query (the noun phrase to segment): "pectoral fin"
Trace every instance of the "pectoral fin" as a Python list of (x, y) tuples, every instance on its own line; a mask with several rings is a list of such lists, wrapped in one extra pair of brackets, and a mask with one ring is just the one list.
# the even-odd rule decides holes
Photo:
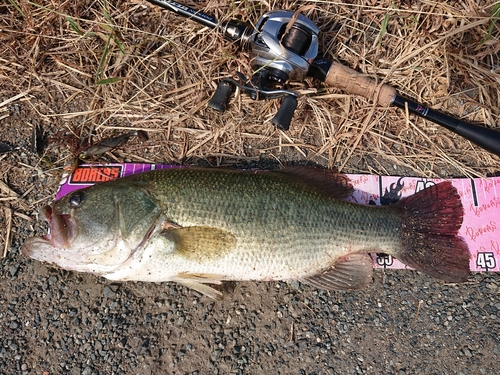
[(174, 281), (189, 288), (197, 291), (215, 300), (222, 300), (222, 293), (219, 291), (205, 284), (220, 284), (223, 277), (219, 275), (207, 274), (196, 274), (182, 273), (173, 278), (173, 282)]
[(318, 274), (301, 279), (300, 281), (321, 289), (330, 290), (356, 290), (364, 288), (371, 282), (373, 270), (372, 258), (367, 254), (351, 254), (339, 259), (333, 266)]
[(219, 258), (225, 255), (235, 248), (236, 244), (236, 239), (234, 235), (227, 231), (217, 228), (200, 226), (194, 227), (186, 227), (166, 229), (161, 232), (163, 236), (175, 244), (174, 251), (180, 255), (190, 260), (200, 263), (208, 262), (211, 260)]

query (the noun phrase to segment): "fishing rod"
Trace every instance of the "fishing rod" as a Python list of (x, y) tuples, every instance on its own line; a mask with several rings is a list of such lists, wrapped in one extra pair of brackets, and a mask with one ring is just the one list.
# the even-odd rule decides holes
[(500, 156), (500, 131), (469, 123), (424, 106), (399, 94), (395, 88), (387, 84), (379, 85), (375, 80), (340, 63), (328, 60), (319, 54), (318, 36), (319, 30), (312, 20), (301, 14), (282, 10), (267, 12), (258, 21), (255, 26), (236, 20), (220, 22), (211, 16), (171, 0), (147, 0), (151, 3), (190, 19), (210, 28), (220, 31), (227, 40), (239, 43), (241, 48), (250, 49), (250, 59), (254, 73), (250, 79), (238, 72), (236, 78), (227, 78), (219, 82), (217, 89), (208, 103), (209, 107), (221, 112), (227, 108), (229, 97), (237, 88), (255, 100), (282, 98), (281, 106), (271, 121), (278, 129), (288, 130), (297, 104), (298, 93), (280, 88), (289, 80), (301, 80), (308, 76), (316, 78), (330, 86), (338, 88), (349, 94), (359, 95), (375, 102), (382, 107), (396, 106), (440, 125), (494, 154)]

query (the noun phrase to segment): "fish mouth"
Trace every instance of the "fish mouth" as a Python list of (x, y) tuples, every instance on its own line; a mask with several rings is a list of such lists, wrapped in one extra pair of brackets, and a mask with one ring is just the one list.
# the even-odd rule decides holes
[(49, 223), (49, 232), (40, 238), (50, 243), (54, 248), (66, 248), (70, 247), (70, 242), (75, 238), (75, 229), (76, 227), (74, 219), (68, 214), (57, 214), (50, 205), (48, 205), (42, 208), (41, 213), (42, 217)]

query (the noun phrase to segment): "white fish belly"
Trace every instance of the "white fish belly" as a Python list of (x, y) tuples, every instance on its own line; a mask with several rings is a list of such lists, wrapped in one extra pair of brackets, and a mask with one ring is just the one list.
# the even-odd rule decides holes
[(221, 257), (209, 257), (196, 261), (185, 257), (174, 250), (175, 245), (160, 235), (152, 240), (144, 250), (134, 256), (113, 272), (103, 276), (115, 280), (134, 280), (160, 282), (173, 280), (177, 275), (186, 274), (209, 275), (217, 275), (219, 280), (277, 280), (298, 279), (316, 274), (331, 267), (341, 257), (351, 253), (376, 251), (381, 252), (392, 252), (400, 246), (398, 239), (393, 236), (367, 238), (366, 234), (347, 233), (341, 236), (327, 235), (312, 232), (291, 237), (285, 233), (274, 233), (270, 237), (260, 235), (255, 238), (237, 237), (237, 245), (232, 251)]

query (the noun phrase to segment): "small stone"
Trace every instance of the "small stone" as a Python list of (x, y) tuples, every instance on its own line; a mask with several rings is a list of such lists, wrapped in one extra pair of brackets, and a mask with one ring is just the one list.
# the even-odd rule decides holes
[(212, 352), (210, 357), (213, 362), (215, 362), (218, 358), (222, 352), (220, 349), (218, 349)]
[(17, 274), (17, 273), (19, 269), (20, 265), (18, 264), (14, 264), (16, 265), (11, 265), (9, 268), (9, 272), (12, 278), (13, 277)]
[(112, 285), (106, 285), (103, 290), (103, 296), (109, 299), (115, 299), (117, 296), (117, 292), (116, 294), (117, 287)]

